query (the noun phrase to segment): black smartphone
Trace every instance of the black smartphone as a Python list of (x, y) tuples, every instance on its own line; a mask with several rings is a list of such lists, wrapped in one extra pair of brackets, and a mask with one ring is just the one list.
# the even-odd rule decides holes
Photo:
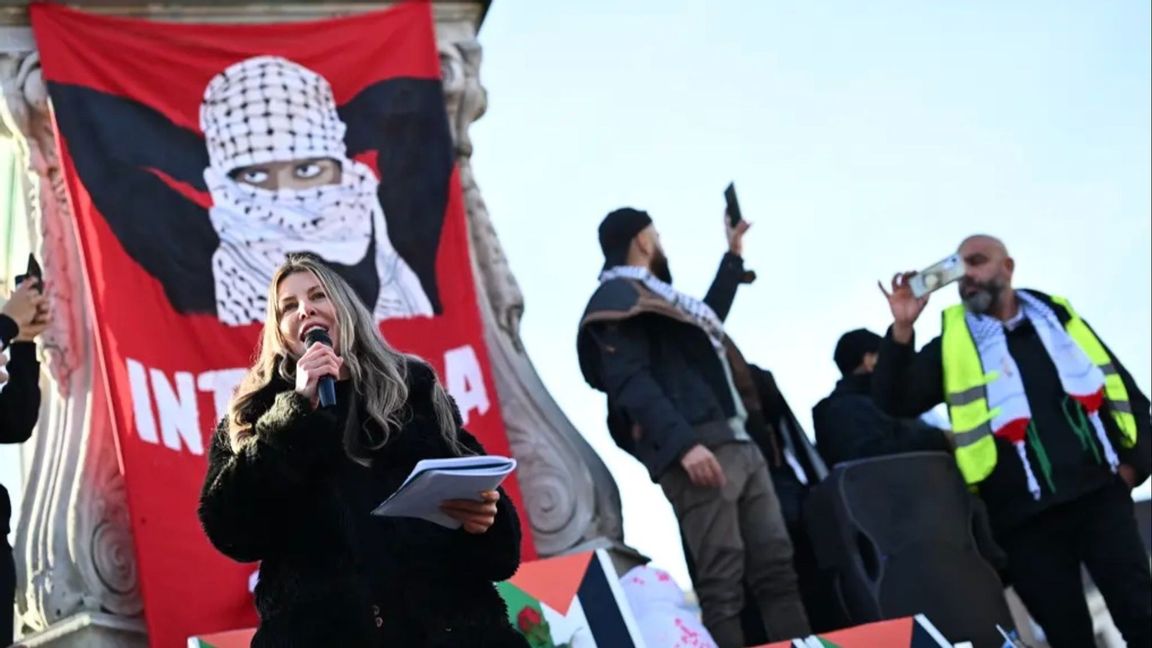
[(736, 194), (734, 183), (730, 183), (725, 190), (724, 193), (726, 204), (726, 212), (728, 216), (730, 226), (735, 227), (743, 220)]
[[(24, 281), (30, 278), (35, 278), (42, 284), (42, 271), (40, 266), (34, 255), (30, 253), (28, 259), (27, 267), (25, 273), (15, 277), (15, 283), (18, 287)], [(37, 286), (37, 291), (42, 291), (41, 286)]]

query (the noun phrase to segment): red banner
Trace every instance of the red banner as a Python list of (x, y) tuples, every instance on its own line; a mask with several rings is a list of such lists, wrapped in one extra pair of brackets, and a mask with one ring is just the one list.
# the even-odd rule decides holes
[[(495, 455), (509, 452), (483, 338), (469, 256), (465, 214), (439, 76), (439, 64), (430, 6), (423, 2), (326, 22), (267, 25), (187, 25), (98, 17), (50, 4), (33, 5), (32, 21), (55, 114), (61, 152), (94, 308), (94, 326), (126, 483), (147, 622), (153, 646), (183, 646), (189, 636), (255, 624), (249, 584), (256, 567), (233, 563), (212, 549), (199, 526), (196, 511), (209, 436), (253, 354), (264, 312), (269, 274), (287, 252), (313, 251), (345, 277), (375, 314), (391, 344), (430, 361), (459, 405), (468, 426)], [(525, 532), (525, 559), (535, 555)], [(520, 502), (517, 484), (509, 483), (510, 495)]]

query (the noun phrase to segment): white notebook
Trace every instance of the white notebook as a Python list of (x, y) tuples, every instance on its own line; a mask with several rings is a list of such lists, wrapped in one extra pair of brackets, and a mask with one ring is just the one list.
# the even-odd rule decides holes
[(517, 466), (516, 459), (499, 456), (485, 455), (477, 456), (422, 460), (417, 463), (412, 472), (398, 489), (372, 511), (372, 515), (391, 517), (410, 517), (423, 519), (451, 529), (459, 528), (461, 524), (440, 510), (440, 505), (444, 500), (465, 499), (480, 501), (480, 492), (496, 489)]

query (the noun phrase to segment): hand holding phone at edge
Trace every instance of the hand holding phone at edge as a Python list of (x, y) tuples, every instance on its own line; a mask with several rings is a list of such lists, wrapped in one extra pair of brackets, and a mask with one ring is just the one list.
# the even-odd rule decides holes
[(50, 321), (47, 310), (47, 300), (41, 292), (41, 281), (37, 278), (30, 278), (21, 282), (12, 292), (9, 299), (3, 307), (2, 312), (12, 318), (19, 326), (20, 332), (15, 339), (19, 341), (30, 341), (46, 329)]

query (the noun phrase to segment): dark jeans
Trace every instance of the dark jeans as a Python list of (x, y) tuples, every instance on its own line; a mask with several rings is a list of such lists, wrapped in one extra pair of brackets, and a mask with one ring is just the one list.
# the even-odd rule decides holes
[(1140, 538), (1128, 490), (1117, 483), (1040, 514), (1020, 527), (1000, 536), (1001, 544), (1008, 555), (1008, 570), (1012, 584), (1032, 616), (1042, 626), (1052, 648), (1077, 648), (1095, 645), (1092, 624), (1084, 593), (1081, 564), (1085, 566), (1103, 596), (1115, 624), (1131, 648), (1152, 648), (1152, 577), (1149, 560)]
[(763, 456), (752, 442), (723, 444), (712, 449), (726, 476), (726, 485), (720, 489), (696, 487), (681, 466), (675, 465), (660, 478), (660, 485), (675, 510), (684, 538), (695, 564), (695, 585), (702, 609), (704, 623), (720, 648), (741, 648), (745, 645), (740, 616), (744, 603), (743, 582), (747, 583), (757, 601), (769, 638), (775, 640), (805, 636), (810, 630), (797, 589), (797, 578), (792, 566), (792, 548)]

